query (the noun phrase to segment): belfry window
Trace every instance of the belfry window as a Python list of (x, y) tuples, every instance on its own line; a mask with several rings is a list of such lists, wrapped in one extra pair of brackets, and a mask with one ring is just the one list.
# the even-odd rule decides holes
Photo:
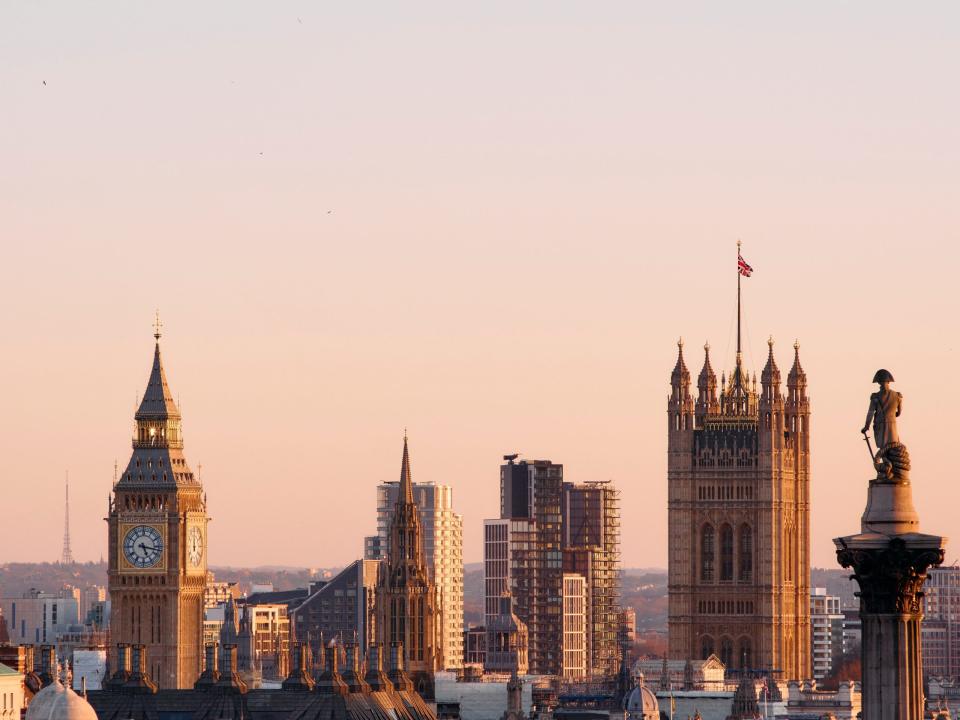
[(701, 542), (701, 582), (710, 583), (714, 581), (715, 541), (715, 532), (712, 525), (707, 524), (702, 527)]
[(753, 541), (752, 528), (746, 524), (740, 526), (739, 541), (739, 573), (738, 578), (740, 583), (748, 583), (752, 582), (753, 551)]
[(730, 525), (724, 524), (720, 530), (720, 582), (732, 582), (733, 578), (734, 556), (734, 550), (733, 531)]

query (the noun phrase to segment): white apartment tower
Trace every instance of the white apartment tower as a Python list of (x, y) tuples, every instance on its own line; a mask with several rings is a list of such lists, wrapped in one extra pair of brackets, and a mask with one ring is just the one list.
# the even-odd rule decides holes
[(813, 675), (816, 680), (821, 680), (831, 673), (835, 661), (842, 653), (842, 629), (844, 617), (840, 609), (841, 601), (838, 596), (828, 595), (826, 588), (816, 587), (811, 589), (810, 598), (811, 644), (811, 656), (813, 668)]
[[(441, 649), (441, 660), (443, 669), (455, 669), (463, 666), (463, 516), (453, 510), (453, 490), (450, 486), (431, 482), (415, 483), (413, 487), (414, 500), (420, 512), (425, 560), (432, 573), (432, 579), (436, 587), (442, 621), (437, 623), (438, 643)], [(390, 522), (399, 493), (399, 482), (384, 482), (377, 487), (377, 534), (365, 539), (365, 559), (378, 560), (386, 558), (390, 541)]]

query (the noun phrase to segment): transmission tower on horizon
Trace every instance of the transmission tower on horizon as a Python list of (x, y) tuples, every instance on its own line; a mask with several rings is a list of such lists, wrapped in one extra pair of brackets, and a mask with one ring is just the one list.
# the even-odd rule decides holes
[(60, 562), (65, 565), (74, 563), (71, 547), (70, 538), (69, 519), (70, 515), (69, 510), (69, 471), (67, 471), (65, 485), (65, 508), (64, 529), (63, 548)]

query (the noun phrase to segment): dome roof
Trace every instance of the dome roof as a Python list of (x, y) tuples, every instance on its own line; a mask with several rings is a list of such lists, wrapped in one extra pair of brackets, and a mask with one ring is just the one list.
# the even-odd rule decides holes
[(626, 709), (628, 717), (632, 720), (659, 720), (660, 716), (658, 702), (654, 692), (643, 684), (642, 675), (639, 684), (631, 691), (627, 698)]
[(87, 700), (59, 682), (55, 681), (41, 690), (31, 701), (26, 714), (26, 720), (97, 720), (97, 716), (93, 708)]

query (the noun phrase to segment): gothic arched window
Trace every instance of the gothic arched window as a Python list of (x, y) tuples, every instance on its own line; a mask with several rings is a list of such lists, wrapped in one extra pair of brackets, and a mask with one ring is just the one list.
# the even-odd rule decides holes
[(733, 642), (729, 637), (723, 636), (720, 641), (720, 652), (719, 657), (726, 667), (732, 667), (733, 655)]
[(731, 525), (725, 524), (720, 527), (720, 582), (730, 582), (733, 580), (734, 552), (733, 530)]
[(753, 557), (753, 537), (752, 528), (746, 524), (740, 526), (739, 539), (739, 582), (744, 583), (748, 583), (752, 582)]
[(713, 637), (704, 635), (701, 640), (701, 655), (702, 659), (706, 660), (713, 654), (715, 649)]
[(709, 583), (714, 581), (715, 540), (715, 532), (713, 526), (709, 524), (705, 524), (702, 529), (701, 534), (701, 581)]

